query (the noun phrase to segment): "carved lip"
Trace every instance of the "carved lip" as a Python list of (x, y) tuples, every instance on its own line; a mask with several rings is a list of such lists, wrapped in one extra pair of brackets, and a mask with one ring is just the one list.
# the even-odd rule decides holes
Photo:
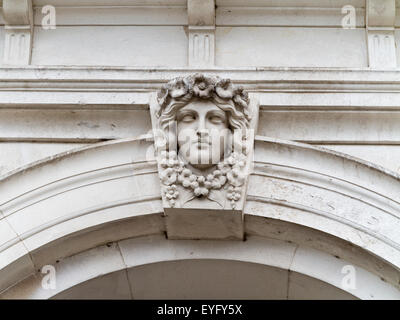
[(207, 149), (209, 148), (211, 144), (206, 142), (196, 142), (195, 145), (200, 149)]
[(208, 148), (212, 144), (210, 140), (206, 138), (200, 138), (194, 142), (194, 146), (195, 145), (199, 148)]

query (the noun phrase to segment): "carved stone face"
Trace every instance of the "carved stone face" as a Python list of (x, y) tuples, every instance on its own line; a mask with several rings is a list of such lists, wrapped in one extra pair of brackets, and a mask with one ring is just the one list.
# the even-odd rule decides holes
[(162, 193), (163, 201), (168, 208), (221, 208), (237, 209), (238, 204), (243, 205), (243, 189), (245, 185), (248, 171), (248, 158), (251, 151), (247, 135), (251, 118), (250, 101), (247, 93), (240, 87), (235, 87), (230, 80), (207, 76), (200, 74), (186, 76), (173, 79), (163, 86), (157, 94), (157, 104), (151, 104), (152, 121), (157, 134), (154, 135), (160, 179), (162, 184)]
[(219, 162), (224, 156), (225, 151), (230, 142), (231, 131), (229, 130), (227, 114), (212, 102), (207, 100), (194, 100), (179, 110), (177, 114), (177, 126), (179, 154), (181, 158), (192, 166), (199, 169), (205, 169), (211, 167)]

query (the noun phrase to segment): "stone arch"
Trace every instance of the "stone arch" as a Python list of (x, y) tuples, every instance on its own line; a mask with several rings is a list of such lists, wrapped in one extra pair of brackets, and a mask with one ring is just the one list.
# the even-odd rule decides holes
[[(361, 280), (357, 292), (347, 291), (350, 295), (361, 298), (398, 298), (400, 257), (398, 229), (400, 192), (399, 177), (393, 173), (369, 163), (335, 152), (303, 144), (264, 137), (256, 137), (254, 167), (250, 178), (244, 218), (246, 242), (204, 241), (197, 242), (200, 260), (210, 258), (219, 261), (235, 260), (244, 263), (256, 263), (288, 271), (321, 281), (342, 291), (339, 280), (343, 278), (339, 266), (354, 265)], [(0, 287), (3, 297), (14, 296), (34, 297), (43, 294), (40, 288), (40, 269), (45, 264), (60, 265), (87, 255), (102, 257), (101, 248), (120, 248), (121, 243), (139, 243), (151, 239), (154, 260), (160, 246), (196, 246), (193, 241), (178, 241), (166, 240), (156, 162), (148, 156), (152, 154), (152, 141), (147, 135), (139, 138), (107, 142), (58, 155), (21, 169), (2, 178), (0, 182), (0, 241)], [(272, 244), (267, 241), (292, 248), (288, 265), (275, 266), (273, 261), (257, 262), (257, 248), (268, 248)], [(114, 266), (109, 270), (105, 262), (98, 273), (65, 287), (61, 292), (104, 274), (131, 269), (129, 265)], [(239, 246), (246, 246), (253, 253), (244, 258), (234, 257), (240, 253)], [(208, 243), (225, 249), (213, 253), (200, 246)], [(193, 259), (177, 257), (172, 248), (171, 255), (176, 261)], [(166, 262), (160, 258), (143, 265)], [(328, 273), (328, 266), (334, 266), (334, 272)], [(277, 251), (277, 257), (283, 253), (283, 249)], [(225, 248), (234, 247), (229, 254)], [(296, 264), (296, 258), (305, 260)]]

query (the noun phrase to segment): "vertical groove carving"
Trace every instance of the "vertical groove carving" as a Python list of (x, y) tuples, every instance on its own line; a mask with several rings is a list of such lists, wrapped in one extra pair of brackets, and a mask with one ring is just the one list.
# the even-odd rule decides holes
[(7, 64), (17, 65), (22, 64), (29, 64), (30, 56), (30, 49), (31, 51), (30, 44), (30, 33), (23, 30), (12, 30), (8, 29), (10, 30), (6, 30), (6, 38), (4, 52), (4, 63)]
[(214, 33), (214, 29), (209, 30), (209, 29), (204, 30), (200, 29), (201, 30), (191, 30), (189, 36), (189, 65), (198, 66), (209, 66), (214, 64), (214, 46), (215, 48), (214, 40), (215, 38)]
[(19, 59), (23, 59), (24, 57), (25, 40), (25, 35), (23, 34), (21, 34), (19, 38), (19, 45), (18, 47)]
[(3, 15), (5, 22), (5, 42), (3, 58), (3, 63), (11, 65), (29, 65), (30, 63), (32, 46), (33, 20), (32, 0), (3, 0)]
[(207, 62), (209, 62), (210, 53), (209, 51), (210, 49), (209, 40), (210, 42), (209, 37), (208, 35), (205, 35), (204, 40), (204, 60)]
[(395, 68), (397, 64), (396, 53), (396, 49), (394, 37), (395, 25), (396, 9), (395, 0), (367, 0), (366, 5), (366, 23), (367, 33), (369, 66), (373, 68)]
[(199, 37), (196, 33), (193, 38), (193, 57), (195, 61), (197, 61), (199, 57), (198, 56), (198, 45), (199, 39), (198, 39)]
[(368, 39), (369, 55), (369, 61), (370, 67), (380, 67), (378, 68), (387, 67), (391, 68), (396, 66), (396, 58), (395, 51), (394, 36), (393, 32), (389, 31), (369, 31)]

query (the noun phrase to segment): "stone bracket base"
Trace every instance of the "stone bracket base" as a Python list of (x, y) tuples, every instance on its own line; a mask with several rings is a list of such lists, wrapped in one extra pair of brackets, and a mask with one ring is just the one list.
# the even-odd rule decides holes
[(199, 239), (228, 240), (244, 240), (244, 227), (243, 214), (241, 210), (214, 210), (198, 209), (176, 208), (164, 208), (164, 212), (166, 221), (167, 239), (188, 239), (195, 240)]

